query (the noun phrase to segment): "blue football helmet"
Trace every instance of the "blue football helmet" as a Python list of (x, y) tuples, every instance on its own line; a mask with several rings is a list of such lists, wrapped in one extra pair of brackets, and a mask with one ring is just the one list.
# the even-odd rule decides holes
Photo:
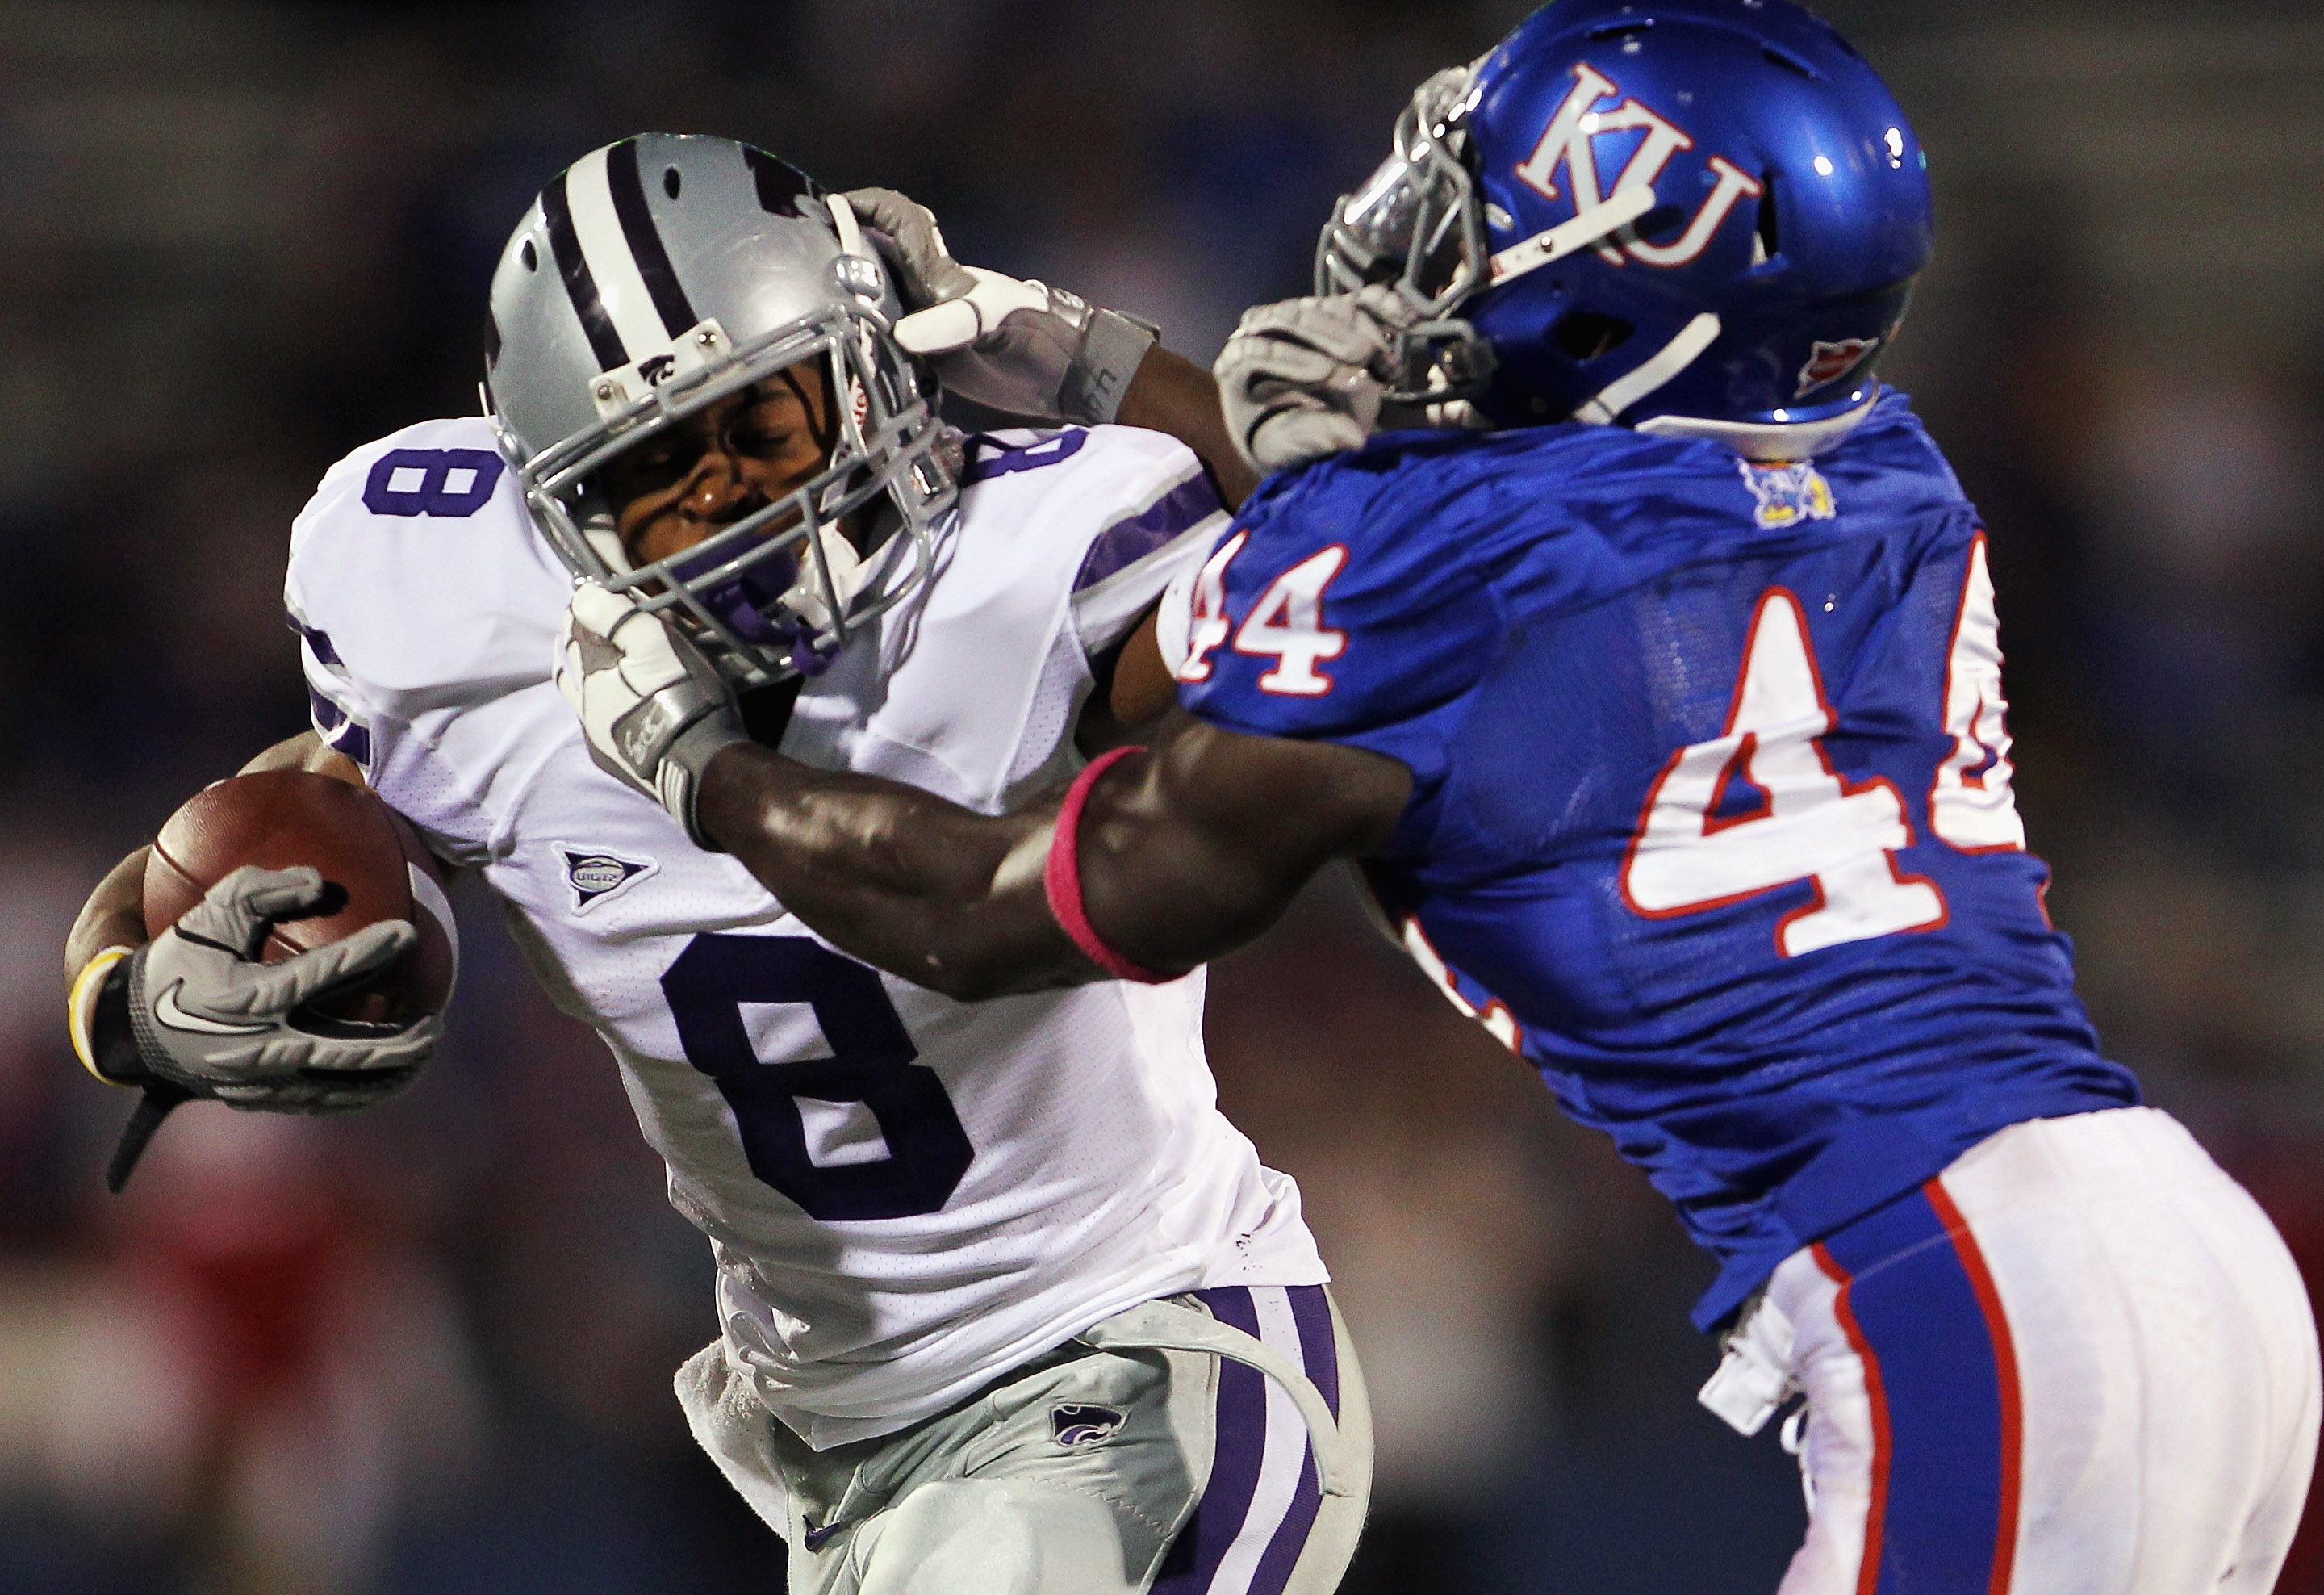
[(1925, 157), (1908, 122), (1877, 75), (1831, 26), (1789, 0), (1554, 0), (1476, 63), (1432, 77), (1397, 123), (1393, 156), (1333, 213), (1318, 246), (1317, 292), (1333, 294), (1369, 283), (1397, 283), (1427, 317), (1405, 336), (1403, 403), (1468, 402), (1489, 423), (1515, 426), (1569, 419), (1726, 438), (1748, 454), (1797, 459), (1845, 432), (1878, 394), (1874, 371), (1902, 321), (1914, 277), (1930, 255), (1932, 228)]

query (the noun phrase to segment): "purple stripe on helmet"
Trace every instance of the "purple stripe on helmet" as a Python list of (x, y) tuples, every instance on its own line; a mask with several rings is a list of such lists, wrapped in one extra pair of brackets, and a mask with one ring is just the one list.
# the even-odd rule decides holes
[(655, 224), (641, 177), (638, 139), (632, 137), (618, 142), (607, 150), (606, 169), (609, 192), (623, 237), (668, 335), (674, 341), (691, 330), (698, 320), (677, 276), (664, 242)]
[[(1245, 1364), (1221, 1359), (1214, 1421), (1215, 1448), (1211, 1478), (1148, 1595), (1206, 1595), (1226, 1553), (1242, 1532), (1248, 1519), (1263, 1459), (1268, 1417), (1265, 1377)], [(1214, 1317), (1256, 1336), (1258, 1331), (1257, 1312), (1248, 1288), (1229, 1287), (1196, 1293)], [(1191, 1544), (1191, 1557), (1182, 1553)]]
[(629, 363), (629, 356), (605, 309), (571, 218), (565, 172), (559, 172), (539, 197), (551, 251), (574, 311), (602, 370), (611, 372)]
[(1222, 511), (1222, 502), (1207, 477), (1198, 471), (1140, 514), (1114, 522), (1100, 533), (1088, 550), (1073, 588), (1077, 592), (1098, 583), (1160, 550), (1189, 530)]

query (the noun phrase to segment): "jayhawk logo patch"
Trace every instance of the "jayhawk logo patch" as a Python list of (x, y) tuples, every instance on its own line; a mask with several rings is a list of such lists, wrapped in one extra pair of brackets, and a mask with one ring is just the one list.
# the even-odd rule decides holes
[(1760, 463), (1738, 459), (1737, 467), (1755, 502), (1755, 522), (1761, 529), (1779, 529), (1812, 520), (1829, 520), (1836, 517), (1836, 504), (1830, 486), (1811, 462)]

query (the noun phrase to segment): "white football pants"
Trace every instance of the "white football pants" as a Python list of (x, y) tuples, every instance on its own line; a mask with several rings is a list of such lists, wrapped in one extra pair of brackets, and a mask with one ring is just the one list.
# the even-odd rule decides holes
[(2257, 1595), (2271, 1590), (2301, 1515), (2317, 1449), (2319, 1410), (2318, 1340), (2305, 1290), (2285, 1246), (2256, 1203), (2165, 1113), (2130, 1108), (2019, 1124), (1986, 1139), (1923, 1186), (1786, 1259), (1738, 1346), (1789, 1374), (1808, 1402), (1786, 1426), (1810, 1493), (1810, 1528), (1780, 1595)]
[[(677, 1386), (696, 1435), (733, 1484), (790, 1546), (789, 1587), (795, 1595), (1332, 1595), (1350, 1562), (1370, 1498), (1372, 1443), (1368, 1397), (1338, 1311), (1323, 1286), (1218, 1288), (1130, 1309), (975, 1397), (899, 1433), (816, 1452), (770, 1417), (715, 1342), (681, 1369)], [(1316, 1459), (1320, 1442), (1335, 1492), (1324, 1493)]]

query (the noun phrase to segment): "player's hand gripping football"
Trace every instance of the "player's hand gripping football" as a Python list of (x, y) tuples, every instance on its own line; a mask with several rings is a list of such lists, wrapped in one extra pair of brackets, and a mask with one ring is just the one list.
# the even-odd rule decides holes
[(960, 264), (951, 256), (932, 213), (894, 190), (863, 189), (844, 196), (867, 226), (887, 235), (896, 246), (892, 257), (908, 311), (894, 329), (904, 348), (929, 358), (947, 390), (1010, 414), (1094, 425), (1113, 421), (1136, 372), (1158, 337), (1153, 326), (1039, 283)]
[(88, 1010), (88, 1053), (105, 1078), (179, 1100), (216, 1099), (249, 1111), (338, 1115), (374, 1106), (408, 1088), (438, 1043), (441, 1022), (429, 1015), (395, 1026), (344, 1023), (311, 1014), (311, 1005), (380, 970), (418, 945), (419, 933), (409, 921), (385, 921), (279, 962), (259, 961), (273, 923), (301, 916), (324, 902), (327, 888), (312, 867), (274, 871), (244, 866), (221, 879), (176, 925), (95, 977), (103, 981)]
[(713, 756), (733, 742), (749, 740), (729, 689), (697, 648), (659, 617), (639, 609), (632, 599), (594, 581), (578, 587), (559, 631), (553, 672), (559, 690), (582, 720), (594, 760), (601, 768), (663, 804), (700, 848), (723, 850), (699, 830), (694, 815), (700, 778)]
[(1393, 336), (1419, 320), (1420, 310), (1391, 286), (1375, 284), (1348, 293), (1291, 300), (1248, 310), (1214, 365), (1230, 436), (1245, 459), (1263, 474), (1360, 446), (1379, 421), (1384, 396), (1397, 374)]

